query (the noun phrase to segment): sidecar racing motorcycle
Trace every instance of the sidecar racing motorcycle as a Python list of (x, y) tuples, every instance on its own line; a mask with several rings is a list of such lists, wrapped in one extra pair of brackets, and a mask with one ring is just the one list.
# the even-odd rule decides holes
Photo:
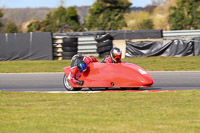
[(111, 64), (96, 62), (91, 62), (87, 67), (87, 71), (83, 73), (79, 73), (78, 78), (78, 80), (84, 80), (84, 82), (83, 86), (78, 85), (71, 82), (68, 78), (69, 73), (70, 71), (70, 67), (65, 67), (63, 68), (65, 75), (64, 73), (63, 81), (64, 87), (69, 91), (78, 91), (82, 89), (83, 88), (90, 88), (88, 89), (93, 90), (96, 88), (113, 88), (111, 87), (118, 88), (128, 88), (137, 89), (141, 87), (149, 87), (153, 84), (153, 80), (149, 74), (142, 68), (134, 64), (128, 63), (117, 63), (119, 64), (109, 63)]

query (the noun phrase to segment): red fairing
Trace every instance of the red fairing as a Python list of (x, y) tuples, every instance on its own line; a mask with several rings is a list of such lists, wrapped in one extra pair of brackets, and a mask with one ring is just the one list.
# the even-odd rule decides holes
[[(72, 87), (149, 87), (153, 84), (153, 80), (151, 77), (145, 70), (138, 66), (133, 64), (127, 63), (120, 63), (114, 64), (116, 63), (109, 63), (111, 64), (97, 62), (95, 63), (94, 64), (93, 62), (88, 65), (88, 68), (86, 72), (80, 74), (80, 78), (77, 80), (84, 80), (84, 85), (82, 86), (80, 86), (76, 84), (74, 84), (70, 81), (69, 81)], [(66, 75), (68, 75), (70, 67), (66, 67), (64, 68), (63, 68)]]

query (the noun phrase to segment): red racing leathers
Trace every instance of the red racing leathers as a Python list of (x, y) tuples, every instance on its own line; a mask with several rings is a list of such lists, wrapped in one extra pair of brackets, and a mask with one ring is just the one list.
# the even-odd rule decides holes
[(80, 61), (84, 61), (87, 65), (92, 62), (99, 62), (92, 56), (89, 57), (84, 55), (78, 54), (77, 54), (73, 56), (71, 60), (71, 66), (70, 71), (68, 77), (68, 79), (72, 81), (72, 83), (77, 84), (81, 81), (78, 80), (80, 76), (80, 74), (82, 72), (78, 71), (78, 70), (77, 66)]
[(121, 63), (121, 58), (120, 60), (115, 62), (111, 57), (112, 56), (107, 56), (103, 59), (102, 63)]

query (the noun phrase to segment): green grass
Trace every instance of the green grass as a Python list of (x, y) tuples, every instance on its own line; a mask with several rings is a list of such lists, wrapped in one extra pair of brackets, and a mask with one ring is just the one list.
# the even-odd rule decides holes
[(25, 72), (23, 73), (32, 72), (62, 72), (64, 66), (68, 66), (70, 65), (70, 61), (68, 60), (66, 61), (4, 61), (0, 62), (0, 73), (20, 73)]
[(149, 71), (200, 71), (200, 56), (193, 56), (191, 57), (150, 57), (132, 58), (128, 58), (124, 60), (127, 62), (128, 62), (139, 65), (140, 66), (146, 70)]
[[(131, 58), (127, 58), (122, 60), (123, 62), (127, 62), (135, 64), (143, 68), (148, 71), (200, 71), (200, 56), (195, 56), (191, 57), (147, 57)], [(0, 64), (0, 73), (8, 73), (37, 72), (63, 72), (62, 68), (65, 66), (69, 66), (70, 64), (70, 60), (64, 60), (60, 61), (1, 61)], [(98, 61), (102, 61), (102, 59), (98, 59)]]
[(85, 94), (68, 94), (64, 93), (58, 94), (34, 93), (0, 92), (0, 132), (5, 133), (39, 133), (37, 132), (46, 133), (90, 133), (105, 133), (103, 132), (112, 133), (124, 132), (149, 133), (198, 133), (200, 130), (200, 91), (193, 90), (191, 91), (163, 92), (156, 93), (140, 92), (135, 93), (123, 92), (106, 92), (91, 94), (83, 93)]

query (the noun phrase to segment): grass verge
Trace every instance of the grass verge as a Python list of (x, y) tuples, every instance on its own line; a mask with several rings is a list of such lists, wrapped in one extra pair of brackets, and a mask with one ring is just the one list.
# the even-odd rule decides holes
[[(131, 58), (127, 58), (122, 60), (123, 62), (127, 62), (135, 64), (143, 68), (148, 71), (200, 71), (200, 56), (194, 56), (190, 57), (147, 57)], [(63, 72), (62, 68), (65, 66), (70, 66), (70, 60), (63, 60), (61, 61), (1, 61), (0, 64), (0, 73), (19, 73), (38, 72)], [(98, 61), (102, 61), (102, 59), (98, 59)]]
[(156, 132), (167, 133), (171, 132), (176, 133), (185, 133), (200, 132), (200, 91), (193, 90), (191, 91), (163, 92), (155, 93), (139, 92), (135, 93), (123, 92), (107, 92), (91, 94), (63, 94), (29, 93), (0, 92), (0, 132), (18, 132), (22, 133), (43, 132), (43, 133), (50, 132), (58, 133), (65, 132), (76, 133), (80, 132), (84, 133), (85, 132), (89, 133), (93, 132), (107, 132), (111, 133), (122, 132), (138, 132), (147, 133)]

